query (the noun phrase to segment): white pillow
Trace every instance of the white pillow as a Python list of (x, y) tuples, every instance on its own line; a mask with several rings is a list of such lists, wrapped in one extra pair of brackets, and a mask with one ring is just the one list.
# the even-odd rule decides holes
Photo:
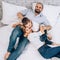
[(50, 22), (52, 26), (54, 26), (56, 22), (58, 14), (59, 14), (58, 7), (56, 6), (48, 5), (44, 5), (44, 8), (42, 12), (47, 18)]
[[(53, 27), (55, 23), (58, 15), (60, 12), (60, 6), (56, 6), (48, 5), (44, 5), (44, 8), (42, 12), (44, 16), (45, 15), (50, 22)], [(32, 6), (33, 11), (34, 11), (36, 3), (33, 3)]]
[(2, 22), (6, 24), (11, 24), (12, 22), (16, 22), (18, 20), (17, 15), (17, 13), (21, 11), (21, 10), (28, 9), (26, 7), (18, 6), (11, 4), (10, 4), (6, 2), (4, 2), (2, 1), (3, 13), (3, 17)]

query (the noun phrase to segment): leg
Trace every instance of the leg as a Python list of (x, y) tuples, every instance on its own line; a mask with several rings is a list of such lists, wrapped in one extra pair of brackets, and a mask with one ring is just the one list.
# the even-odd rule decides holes
[(14, 46), (16, 42), (17, 37), (20, 37), (22, 35), (22, 31), (20, 27), (19, 26), (15, 26), (17, 27), (12, 31), (11, 37), (10, 35), (10, 40), (8, 48), (8, 51), (11, 52), (14, 47)]
[(7, 60), (16, 60), (17, 58), (18, 56), (19, 58), (19, 54), (20, 56), (26, 46), (29, 42), (27, 39), (25, 39), (20, 42), (19, 43), (15, 51), (11, 53), (11, 54)]
[(60, 51), (59, 53), (54, 56), (60, 58)]
[(47, 51), (45, 53), (45, 58), (48, 58), (46, 59), (54, 57), (59, 53), (60, 53), (60, 46), (58, 47), (56, 47), (47, 49)]

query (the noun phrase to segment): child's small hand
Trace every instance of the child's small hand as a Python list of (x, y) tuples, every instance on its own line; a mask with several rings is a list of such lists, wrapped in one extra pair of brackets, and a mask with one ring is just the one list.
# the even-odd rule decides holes
[(52, 38), (52, 37), (49, 33), (47, 36), (50, 41)]

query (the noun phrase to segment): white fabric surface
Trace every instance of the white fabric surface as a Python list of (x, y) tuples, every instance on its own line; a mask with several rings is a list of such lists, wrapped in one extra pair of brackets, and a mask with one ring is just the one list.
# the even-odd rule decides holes
[(14, 5), (6, 2), (2, 1), (2, 3), (3, 15), (2, 22), (6, 24), (10, 24), (14, 22), (18, 21), (17, 14), (19, 12), (22, 10), (26, 9), (26, 7)]
[(31, 43), (35, 48), (35, 49), (39, 50), (37, 49), (40, 48), (44, 43), (45, 42), (41, 42), (40, 39), (41, 33), (39, 32), (32, 32), (34, 33), (30, 33), (28, 37), (28, 38)]

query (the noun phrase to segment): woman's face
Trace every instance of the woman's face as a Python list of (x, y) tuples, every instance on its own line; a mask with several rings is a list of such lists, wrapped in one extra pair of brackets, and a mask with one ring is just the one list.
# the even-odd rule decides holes
[(29, 23), (24, 26), (27, 28), (31, 28), (32, 26), (32, 22), (30, 21)]
[(29, 22), (29, 23), (25, 25), (25, 29), (26, 33), (30, 33), (31, 32), (32, 22)]

